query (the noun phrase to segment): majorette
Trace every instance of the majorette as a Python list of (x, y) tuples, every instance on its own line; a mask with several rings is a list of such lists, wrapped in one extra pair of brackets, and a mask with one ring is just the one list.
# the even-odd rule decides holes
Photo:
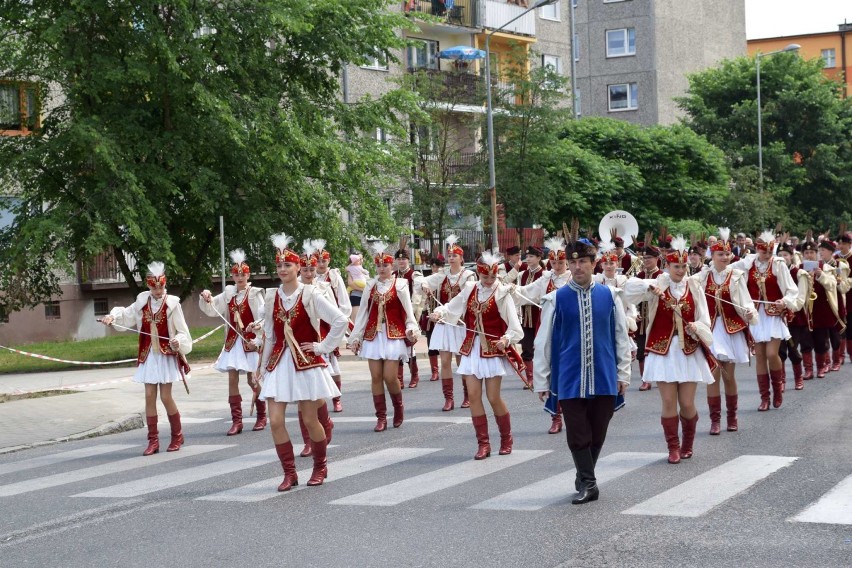
[[(415, 316), (419, 319), (423, 304), (422, 294), (420, 294), (420, 283), (424, 275), (419, 271), (414, 270), (410, 263), (410, 256), (407, 248), (407, 238), (403, 237), (400, 241), (398, 250), (394, 253), (395, 265), (394, 275), (407, 281), (414, 309)], [(409, 347), (410, 352), (409, 361), (410, 379), (409, 388), (416, 388), (419, 383), (419, 372), (414, 345)], [(404, 388), (404, 364), (400, 361), (397, 373), (397, 378), (400, 384), (400, 388)]]

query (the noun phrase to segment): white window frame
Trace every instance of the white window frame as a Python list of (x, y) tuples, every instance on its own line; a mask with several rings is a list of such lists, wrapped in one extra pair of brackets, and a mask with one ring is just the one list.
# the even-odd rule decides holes
[(561, 57), (556, 55), (548, 54), (542, 54), (542, 67), (551, 66), (555, 72), (561, 75), (563, 74), (562, 61)]
[[(637, 83), (620, 83), (607, 85), (608, 112), (616, 112), (633, 111), (638, 110), (638, 92)], [(625, 87), (627, 92), (626, 107), (613, 108), (612, 99), (612, 89), (617, 87)]]
[(384, 128), (377, 127), (375, 131), (375, 140), (379, 143), (385, 143), (389, 140), (389, 136)]
[(554, 2), (556, 3), (544, 6), (539, 8), (540, 12), (540, 18), (545, 20), (556, 21), (561, 21), (560, 6), (559, 2)]
[[(836, 49), (834, 48), (821, 49), (821, 56), (824, 62), (824, 68), (834, 68), (837, 66), (836, 59)], [(828, 55), (830, 55), (830, 61), (828, 56)]]
[(384, 71), (388, 71), (388, 64), (387, 57), (382, 57), (379, 55), (368, 55), (367, 58), (368, 62), (364, 64), (360, 65), (361, 68), (366, 69)]
[[(438, 55), (440, 48), (440, 43), (436, 40), (412, 37), (411, 40), (423, 42), (421, 47), (409, 45), (406, 49), (406, 65), (408, 69), (416, 70), (423, 69), (429, 69), (440, 70), (440, 65)], [(412, 65), (412, 54), (420, 50), (425, 48), (427, 60), (431, 58), (431, 61), (427, 61), (427, 65), (419, 66)], [(434, 66), (429, 64), (434, 62)]]
[[(635, 56), (636, 52), (635, 39), (635, 28), (621, 28), (617, 29), (606, 30), (605, 34), (606, 48), (606, 57), (609, 58)], [(623, 39), (624, 51), (623, 53), (618, 53), (611, 51), (610, 42), (610, 34), (614, 35), (620, 33)], [(631, 31), (633, 36), (633, 49), (631, 53), (630, 39)]]

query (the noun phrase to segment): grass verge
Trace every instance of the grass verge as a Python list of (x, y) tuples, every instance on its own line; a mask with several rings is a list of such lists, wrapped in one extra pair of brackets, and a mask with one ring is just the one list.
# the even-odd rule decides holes
[[(100, 362), (136, 358), (138, 346), (138, 334), (127, 332), (119, 335), (91, 340), (34, 343), (12, 347), (25, 351), (67, 360)], [(73, 369), (88, 369), (105, 367), (100, 365), (94, 366), (76, 365), (44, 360), (0, 349), (0, 374), (39, 372)], [(187, 359), (191, 362), (195, 361), (215, 359), (221, 350), (224, 336), (224, 331), (218, 331), (209, 337), (195, 344)], [(206, 333), (216, 326), (193, 328), (189, 331), (195, 339)], [(122, 365), (114, 365), (109, 367), (125, 366), (133, 367), (136, 363), (129, 363)]]

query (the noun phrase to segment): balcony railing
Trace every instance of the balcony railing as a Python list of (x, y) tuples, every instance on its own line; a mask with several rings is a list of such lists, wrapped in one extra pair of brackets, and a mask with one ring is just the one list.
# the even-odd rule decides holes
[[(485, 0), (485, 15), (483, 24), (485, 28), (496, 29), (525, 11), (529, 7), (521, 5), (509, 3), (505, 0)], [(536, 31), (535, 25), (536, 19), (535, 10), (533, 10), (523, 17), (504, 28), (503, 31), (531, 36), (536, 36)]]
[[(104, 252), (94, 257), (88, 261), (78, 263), (78, 280), (79, 284), (115, 284), (124, 283), (125, 279), (120, 269), (117, 261), (112, 252)], [(135, 258), (131, 255), (125, 253), (125, 259), (131, 271), (135, 271), (136, 265)]]
[(440, 101), (458, 104), (483, 104), (485, 99), (484, 88), (484, 80), (475, 74), (462, 71), (444, 71), (436, 69), (418, 68), (409, 68), (409, 73), (416, 74), (414, 87), (426, 100)]
[(403, 9), (406, 13), (415, 14), (419, 13), (437, 16), (443, 20), (447, 24), (466, 27), (477, 27), (477, 16), (476, 12), (477, 8), (478, 0), (454, 0), (451, 7), (447, 7), (447, 2), (444, 0), (406, 0), (403, 4)]
[(484, 162), (485, 158), (482, 153), (468, 152), (458, 152), (447, 155), (442, 159), (436, 155), (427, 155), (418, 167), (418, 178), (426, 179), (431, 183), (439, 183), (445, 179), (452, 183), (459, 184), (475, 182), (477, 170)]

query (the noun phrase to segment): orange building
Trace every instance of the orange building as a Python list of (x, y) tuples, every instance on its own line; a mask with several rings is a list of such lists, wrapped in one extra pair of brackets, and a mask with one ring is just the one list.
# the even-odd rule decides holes
[(845, 82), (843, 93), (844, 98), (852, 95), (852, 51), (852, 24), (845, 23), (838, 25), (838, 31), (747, 40), (747, 48), (750, 56), (754, 56), (757, 52), (766, 53), (781, 49), (791, 44), (797, 44), (801, 46), (799, 53), (804, 59), (811, 59), (819, 57), (824, 60), (824, 73), (827, 77)]

